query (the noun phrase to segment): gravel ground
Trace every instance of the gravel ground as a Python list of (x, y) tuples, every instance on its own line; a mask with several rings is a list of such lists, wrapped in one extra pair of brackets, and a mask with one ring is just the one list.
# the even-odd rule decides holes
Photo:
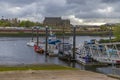
[(116, 80), (118, 79), (114, 79), (107, 76), (106, 75), (92, 72), (80, 70), (41, 70), (37, 71), (31, 70), (27, 70), (29, 71), (14, 71), (0, 72), (0, 80)]

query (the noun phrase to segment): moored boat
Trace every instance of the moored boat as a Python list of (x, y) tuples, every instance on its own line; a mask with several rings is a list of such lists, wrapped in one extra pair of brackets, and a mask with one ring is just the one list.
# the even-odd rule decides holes
[[(51, 30), (50, 28), (50, 34), (49, 34), (47, 42), (48, 46), (47, 49), (48, 47), (48, 51), (47, 51), (49, 56), (53, 57), (58, 56), (58, 49), (59, 45), (61, 42), (61, 40), (56, 38), (56, 36)], [(45, 41), (44, 43), (46, 43)]]
[[(94, 61), (96, 61), (100, 63), (107, 64), (120, 64), (120, 50), (119, 50), (117, 45), (120, 45), (120, 43), (119, 42), (109, 43), (99, 43), (95, 40), (96, 41), (93, 40), (89, 42), (86, 41), (82, 47), (78, 49), (77, 54), (78, 56), (78, 53), (80, 57), (86, 57), (84, 56), (89, 55), (90, 58)], [(81, 59), (81, 58), (76, 59), (81, 62), (82, 62)], [(83, 62), (85, 62), (84, 60)]]
[(35, 45), (34, 46), (34, 51), (38, 53), (43, 54), (44, 53), (44, 49), (39, 46)]
[(69, 43), (60, 43), (59, 48), (58, 58), (63, 60), (70, 61), (71, 61), (72, 57), (72, 45)]
[(59, 46), (59, 44), (62, 42), (59, 40), (55, 40), (53, 41), (49, 41), (48, 46), (48, 55), (51, 56), (58, 56), (58, 54), (59, 48), (58, 50)]
[(35, 45), (35, 41), (33, 40), (33, 36), (34, 28), (36, 27), (32, 27), (32, 33), (31, 38), (32, 38), (28, 43), (27, 41), (27, 46), (29, 46), (33, 47)]
[(27, 41), (27, 46), (29, 46), (33, 47), (35, 45), (35, 41), (31, 40), (28, 42)]

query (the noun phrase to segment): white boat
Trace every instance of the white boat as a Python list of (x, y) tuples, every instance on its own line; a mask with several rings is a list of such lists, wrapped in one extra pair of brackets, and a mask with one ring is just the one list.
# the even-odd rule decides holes
[(28, 43), (27, 41), (27, 46), (29, 46), (33, 47), (35, 44), (36, 43), (33, 39), (33, 35), (34, 29), (36, 27), (32, 27), (32, 32), (31, 39)]
[(48, 37), (48, 52), (49, 56), (57, 56), (58, 54), (58, 49), (59, 45), (61, 42), (61, 40), (57, 39), (55, 34), (53, 34), (50, 30), (50, 35)]
[(87, 50), (87, 46), (85, 44), (78, 47), (80, 48), (77, 48), (76, 53), (76, 61), (79, 63), (86, 64), (84, 65), (88, 64), (92, 64), (96, 62), (97, 61), (93, 60), (93, 57), (92, 59), (91, 54), (89, 48)]
[(27, 46), (29, 46), (33, 47), (34, 46), (36, 42), (31, 40), (28, 42), (27, 41)]
[[(27, 46), (31, 46), (32, 47), (37, 44), (38, 41), (38, 46), (42, 48), (44, 48), (44, 45), (43, 44), (45, 43), (38, 40), (39, 39), (38, 33), (39, 34), (38, 32), (39, 28), (38, 26), (34, 26), (36, 27), (32, 27), (32, 32), (31, 39), (28, 43), (27, 41)], [(37, 40), (34, 40), (33, 38), (34, 36), (33, 35), (34, 29), (37, 29), (37, 37), (36, 35), (37, 39)]]
[[(47, 45), (48, 50), (47, 48), (48, 52), (47, 50), (49, 56), (57, 56), (58, 54), (58, 47), (60, 42), (61, 44), (61, 40), (57, 39), (55, 34), (53, 34), (51, 30), (50, 28), (50, 33), (48, 37), (47, 43), (48, 47)], [(43, 47), (41, 48), (45, 50), (46, 41), (39, 41), (39, 44), (37, 44), (41, 47)]]
[(59, 51), (58, 55), (59, 59), (70, 61), (71, 61), (72, 57), (72, 45), (69, 43), (60, 43), (59, 46)]
[(59, 44), (62, 42), (60, 40), (57, 40), (53, 41), (49, 41), (48, 46), (48, 52), (49, 56), (57, 56), (58, 54), (59, 48), (58, 50)]
[(110, 46), (114, 46), (118, 44), (116, 43), (113, 44), (115, 45), (111, 44), (113, 45), (109, 44), (109, 46), (108, 45), (108, 43), (104, 44), (98, 44), (100, 45), (104, 47), (104, 48), (100, 50), (99, 48), (96, 50), (98, 54), (98, 56), (95, 56), (94, 54), (96, 53), (93, 53), (94, 57), (93, 55), (93, 58), (97, 61), (102, 63), (113, 64), (120, 64), (120, 50), (116, 49), (118, 48), (113, 48), (109, 47)]
[[(99, 43), (96, 41), (92, 40), (89, 42), (85, 42), (83, 46), (82, 47), (78, 49), (77, 54), (78, 57), (78, 53), (80, 57), (90, 56), (88, 57), (93, 58), (91, 59), (100, 63), (111, 64), (120, 64), (120, 50), (119, 50), (117, 45), (120, 45), (120, 43), (119, 42), (109, 43)], [(77, 57), (77, 60), (80, 61), (81, 61), (81, 58)]]

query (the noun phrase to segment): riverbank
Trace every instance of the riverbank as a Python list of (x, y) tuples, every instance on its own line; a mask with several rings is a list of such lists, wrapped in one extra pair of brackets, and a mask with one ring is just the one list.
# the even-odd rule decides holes
[(65, 66), (58, 65), (52, 64), (21, 64), (19, 65), (0, 65), (0, 72), (3, 71), (15, 71), (20, 70), (18, 71), (32, 70), (77, 70), (77, 69)]
[[(37, 70), (34, 70), (28, 66), (27, 65), (28, 70), (21, 70), (17, 69), (17, 71), (4, 71), (0, 72), (0, 79), (3, 80), (116, 80), (118, 79), (111, 78), (103, 74), (101, 74), (93, 72), (81, 70), (71, 68), (63, 66), (55, 65), (45, 65), (41, 64), (41, 65), (37, 66)], [(38, 67), (40, 66), (42, 69), (42, 70), (40, 68), (38, 71)], [(12, 66), (7, 66), (10, 67), (14, 67)], [(21, 67), (19, 66), (21, 65), (17, 66), (17, 67)], [(49, 67), (53, 66), (52, 67), (52, 68)], [(45, 69), (43, 70), (44, 69), (43, 68), (47, 68)], [(12, 70), (14, 70), (13, 68)], [(25, 68), (25, 65), (24, 66)]]
[[(22, 32), (0, 32), (0, 37), (31, 37), (32, 33)], [(79, 36), (107, 36), (110, 34), (107, 32), (90, 32), (84, 31), (86, 32), (77, 32), (76, 35)], [(61, 32), (55, 32), (56, 36), (61, 36), (64, 34)], [(66, 36), (72, 36), (73, 35), (72, 31), (71, 33), (65, 33)], [(45, 36), (45, 33), (39, 33), (39, 36)], [(32, 34), (35, 36), (36, 36), (36, 33)]]

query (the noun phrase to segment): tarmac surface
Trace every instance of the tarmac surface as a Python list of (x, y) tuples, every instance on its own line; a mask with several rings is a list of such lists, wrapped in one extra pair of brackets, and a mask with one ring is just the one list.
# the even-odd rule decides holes
[(109, 77), (106, 75), (93, 72), (81, 70), (41, 70), (37, 71), (33, 70), (29, 70), (25, 71), (14, 71), (0, 72), (0, 80), (119, 80), (114, 78)]

